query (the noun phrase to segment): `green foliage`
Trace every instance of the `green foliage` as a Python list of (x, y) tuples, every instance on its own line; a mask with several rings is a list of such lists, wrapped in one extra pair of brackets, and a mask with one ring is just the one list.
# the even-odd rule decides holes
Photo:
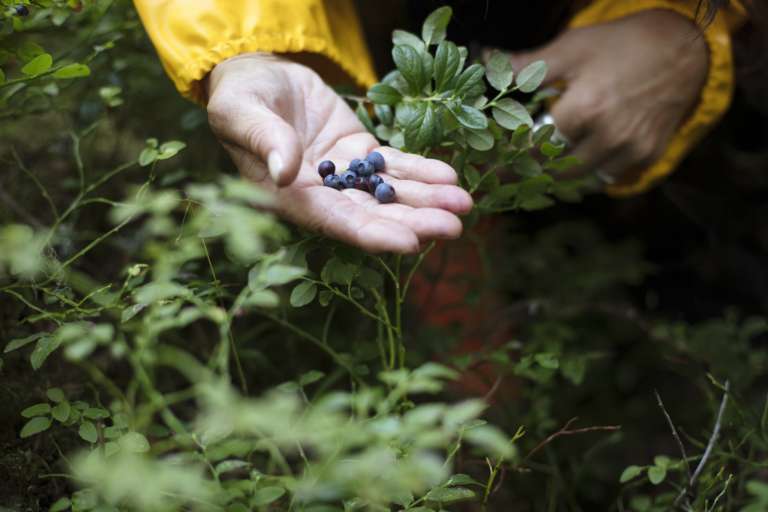
[[(630, 312), (627, 297), (651, 272), (636, 243), (607, 241), (591, 226), (563, 221), (529, 235), (518, 225), (494, 277), (509, 300), (516, 331), (509, 338), (463, 354), (453, 351), (457, 329), (433, 332), (411, 313), (410, 289), (431, 246), (415, 258), (372, 255), (286, 227), (269, 213), (270, 194), (221, 170), (201, 112), (179, 100), (163, 78), (129, 1), (28, 1), (32, 14), (23, 20), (13, 14), (14, 1), (2, 0), (0, 67), (0, 116), (5, 122), (0, 153), (19, 185), (9, 197), (0, 194), (0, 295), (10, 314), (0, 321), (5, 371), (27, 381), (13, 426), (27, 452), (45, 457), (46, 470), (29, 470), (30, 482), (47, 473), (49, 510), (290, 510), (314, 512), (370, 510), (447, 511), (473, 506), (488, 510), (589, 508), (578, 503), (619, 502), (625, 510), (667, 510), (688, 479), (687, 464), (698, 463), (710, 436), (725, 377), (734, 385), (720, 440), (689, 499), (691, 510), (764, 510), (768, 497), (761, 480), (768, 443), (768, 408), (753, 390), (768, 366), (765, 353), (754, 349), (754, 340), (768, 330), (766, 320), (732, 312), (694, 324)], [(562, 180), (557, 174), (575, 164), (551, 126), (533, 127), (532, 115), (547, 95), (535, 93), (547, 70), (540, 61), (518, 71), (498, 52), (486, 64), (467, 62), (468, 51), (446, 39), (452, 9), (444, 6), (427, 17), (419, 36), (398, 29), (393, 35), (395, 69), (356, 103), (357, 118), (383, 142), (450, 163), (478, 202), (467, 227), (484, 214), (541, 210), (561, 201), (579, 201), (590, 183)], [(660, 411), (639, 407), (654, 385), (637, 376), (658, 370), (684, 375), (696, 404), (669, 401), (671, 416), (687, 423), (688, 457), (653, 455), (677, 449)], [(513, 380), (516, 396), (509, 402), (455, 396), (463, 375), (489, 365), (500, 379)], [(566, 420), (578, 414), (587, 422), (623, 422), (625, 427), (581, 431)], [(631, 432), (658, 422), (663, 436)], [(578, 444), (590, 432), (602, 432), (599, 444)]]

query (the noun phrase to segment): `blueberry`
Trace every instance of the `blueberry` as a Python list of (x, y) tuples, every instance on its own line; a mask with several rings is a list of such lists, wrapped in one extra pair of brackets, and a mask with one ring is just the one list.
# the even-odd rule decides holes
[(320, 163), (318, 167), (318, 171), (321, 177), (325, 178), (326, 176), (331, 175), (335, 173), (335, 165), (332, 161), (326, 160)]
[(373, 166), (376, 172), (380, 172), (384, 170), (385, 166), (385, 159), (379, 152), (375, 151), (367, 155), (365, 159), (366, 161), (370, 162)]
[(355, 184), (355, 179), (357, 178), (357, 174), (350, 170), (341, 173), (340, 178), (344, 188), (353, 188)]
[(29, 15), (29, 9), (24, 5), (18, 5), (15, 7), (15, 11), (18, 16), (20, 16), (24, 17)]
[(395, 197), (395, 192), (394, 188), (390, 185), (386, 183), (382, 182), (376, 188), (374, 194), (377, 200), (381, 203), (390, 203), (394, 201)]
[(374, 171), (374, 166), (371, 162), (367, 160), (362, 160), (358, 165), (356, 171), (358, 175), (365, 177), (371, 176)]
[(349, 170), (357, 172), (357, 168), (361, 160), (359, 159), (353, 159), (350, 163), (348, 169)]
[(361, 191), (368, 192), (369, 190), (369, 182), (368, 178), (359, 176), (355, 179), (354, 186), (354, 188)]
[(330, 174), (324, 177), (323, 182), (324, 186), (340, 190), (344, 188), (340, 177), (334, 174)]
[(376, 174), (372, 174), (368, 179), (368, 191), (373, 195), (376, 189), (379, 184), (383, 183), (383, 180), (380, 175)]

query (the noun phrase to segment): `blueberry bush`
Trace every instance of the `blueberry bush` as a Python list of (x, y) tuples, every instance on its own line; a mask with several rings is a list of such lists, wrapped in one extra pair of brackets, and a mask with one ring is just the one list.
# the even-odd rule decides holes
[[(484, 64), (469, 61), (468, 50), (446, 39), (452, 9), (441, 7), (427, 18), (419, 35), (396, 29), (391, 53), (396, 68), (365, 94), (347, 96), (363, 125), (390, 146), (448, 161), (477, 201), (462, 242), (476, 249), (493, 275), (489, 287), (502, 301), (492, 326), (508, 323), (501, 338), (485, 333), (477, 350), (460, 350), (461, 329), (425, 323), (411, 293), (418, 280), (440, 279), (427, 264), (432, 245), (414, 257), (368, 254), (286, 225), (269, 213), (270, 195), (238, 178), (206, 128), (205, 112), (177, 97), (162, 73), (131, 4), (125, 0), (0, 0), (0, 289), (2, 352), (0, 363), (0, 510), (147, 511), (194, 510), (390, 511), (507, 510), (755, 510), (768, 510), (768, 405), (765, 382), (768, 358), (758, 344), (768, 330), (766, 319), (724, 306), (721, 314), (694, 323), (653, 309), (645, 283), (654, 270), (633, 240), (609, 240), (591, 223), (565, 219), (532, 228), (539, 210), (579, 199), (596, 188), (592, 180), (561, 180), (557, 174), (575, 164), (551, 125), (536, 126), (532, 117), (549, 99), (543, 61), (515, 71), (500, 53)], [(504, 214), (508, 234), (495, 246), (475, 233), (484, 216)], [(464, 383), (470, 373), (492, 381), (482, 394), (472, 393)], [(490, 310), (481, 298), (469, 295), (463, 301)]]

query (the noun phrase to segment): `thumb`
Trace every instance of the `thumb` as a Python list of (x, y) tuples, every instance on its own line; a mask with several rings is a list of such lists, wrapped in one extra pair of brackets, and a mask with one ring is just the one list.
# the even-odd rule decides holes
[(212, 101), (208, 106), (209, 118), (212, 128), (220, 138), (243, 149), (247, 153), (265, 163), (274, 182), (279, 186), (286, 186), (293, 182), (300, 169), (303, 153), (299, 137), (295, 129), (280, 116), (261, 103), (251, 103), (246, 106), (241, 103), (225, 105), (216, 104)]

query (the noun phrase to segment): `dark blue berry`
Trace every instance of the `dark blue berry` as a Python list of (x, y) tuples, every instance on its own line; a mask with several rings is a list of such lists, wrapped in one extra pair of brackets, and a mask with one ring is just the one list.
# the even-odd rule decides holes
[(350, 163), (348, 169), (349, 170), (357, 172), (357, 168), (361, 160), (359, 159), (353, 159)]
[(386, 183), (382, 182), (376, 188), (374, 194), (377, 200), (381, 203), (390, 203), (394, 201), (395, 197), (395, 192), (394, 188), (390, 185)]
[(341, 174), (340, 178), (344, 188), (353, 188), (355, 184), (355, 179), (357, 178), (357, 174), (355, 172), (348, 170)]
[(324, 177), (323, 182), (324, 186), (333, 188), (339, 190), (344, 188), (340, 177), (334, 174), (330, 174)]
[(366, 160), (362, 160), (358, 165), (356, 171), (358, 175), (365, 177), (371, 176), (374, 172), (374, 165), (370, 162)]
[(318, 171), (321, 177), (324, 178), (329, 175), (335, 174), (335, 165), (332, 161), (326, 160), (320, 163), (318, 167)]
[(29, 15), (29, 9), (24, 5), (18, 5), (15, 7), (15, 11), (18, 16), (20, 16), (24, 17)]
[(383, 179), (379, 175), (376, 174), (372, 175), (368, 178), (368, 191), (372, 194), (374, 193), (376, 189), (379, 184), (383, 183)]
[(355, 189), (367, 192), (369, 191), (368, 186), (369, 188), (368, 178), (359, 176), (355, 179), (354, 187)]
[(375, 151), (366, 156), (365, 160), (369, 162), (373, 165), (376, 172), (380, 172), (384, 170), (385, 166), (385, 159), (379, 152)]

